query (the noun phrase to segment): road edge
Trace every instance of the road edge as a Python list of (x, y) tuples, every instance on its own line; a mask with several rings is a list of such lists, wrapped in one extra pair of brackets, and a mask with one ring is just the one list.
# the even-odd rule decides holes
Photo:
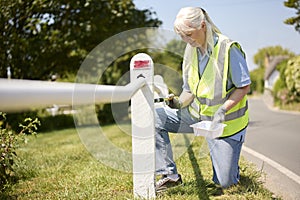
[(286, 200), (300, 200), (300, 177), (291, 171), (284, 167), (278, 163), (263, 155), (243, 145), (242, 152), (242, 156), (248, 161), (252, 163), (256, 166), (257, 170), (261, 171), (264, 176), (261, 177), (263, 183), (265, 187), (274, 193), (276, 197), (280, 197)]

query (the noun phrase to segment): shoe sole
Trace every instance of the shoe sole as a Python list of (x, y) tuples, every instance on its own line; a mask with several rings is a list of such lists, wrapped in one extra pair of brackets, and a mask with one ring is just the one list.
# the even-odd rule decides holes
[(180, 184), (169, 187), (161, 188), (163, 189), (156, 190), (156, 193), (159, 193), (164, 192), (170, 189), (175, 188), (182, 185), (184, 183), (181, 182)]

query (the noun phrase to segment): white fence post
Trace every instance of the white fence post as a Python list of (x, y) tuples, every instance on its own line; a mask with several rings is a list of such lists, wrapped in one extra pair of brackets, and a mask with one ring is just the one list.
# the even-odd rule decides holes
[(153, 62), (151, 57), (143, 53), (135, 55), (131, 60), (130, 65), (130, 72), (131, 82), (135, 81), (140, 78), (145, 78), (148, 83), (135, 93), (131, 99), (132, 132), (132, 148), (133, 170), (133, 190), (135, 198), (151, 199), (155, 197), (155, 141), (154, 118), (154, 105), (153, 82), (153, 73), (154, 75)]

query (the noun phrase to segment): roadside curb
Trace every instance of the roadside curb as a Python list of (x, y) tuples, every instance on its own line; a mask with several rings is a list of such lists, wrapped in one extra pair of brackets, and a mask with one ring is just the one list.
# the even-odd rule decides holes
[(288, 110), (282, 110), (277, 107), (274, 106), (272, 102), (272, 105), (270, 105), (270, 101), (268, 99), (265, 95), (260, 95), (258, 96), (248, 96), (249, 99), (261, 99), (267, 107), (270, 110), (276, 112), (282, 113), (286, 113), (296, 115), (300, 115), (300, 112)]
[(264, 186), (274, 193), (277, 197), (281, 197), (285, 200), (300, 200), (300, 177), (295, 174), (274, 161), (255, 151), (245, 146), (243, 146), (242, 150), (242, 154), (248, 161), (256, 165), (257, 170), (261, 171), (263, 175), (262, 179)]

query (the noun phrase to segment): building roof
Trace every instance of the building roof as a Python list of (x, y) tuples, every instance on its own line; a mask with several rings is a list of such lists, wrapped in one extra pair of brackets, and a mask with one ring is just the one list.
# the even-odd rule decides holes
[(290, 57), (288, 56), (281, 55), (279, 56), (275, 56), (269, 57), (268, 67), (267, 65), (266, 68), (264, 76), (264, 80), (267, 80), (276, 69), (276, 66), (282, 62), (282, 61), (287, 59), (288, 58)]

